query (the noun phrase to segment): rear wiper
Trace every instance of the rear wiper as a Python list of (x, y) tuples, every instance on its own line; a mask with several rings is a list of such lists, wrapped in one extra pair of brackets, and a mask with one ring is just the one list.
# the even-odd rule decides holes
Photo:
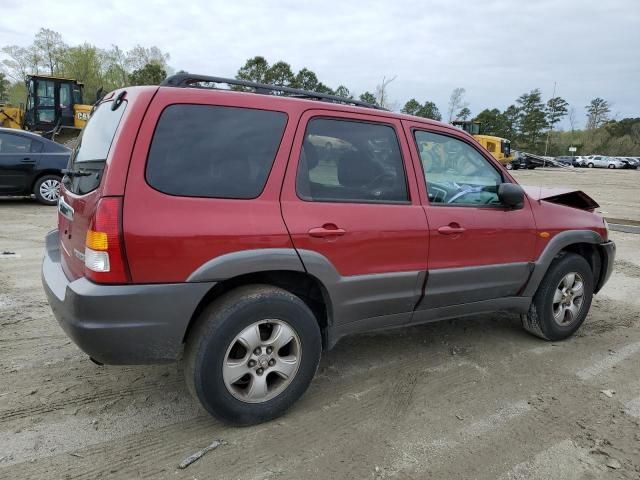
[(65, 175), (69, 177), (78, 177), (89, 176), (96, 172), (93, 172), (81, 169), (73, 170), (75, 169), (63, 169), (61, 172)]

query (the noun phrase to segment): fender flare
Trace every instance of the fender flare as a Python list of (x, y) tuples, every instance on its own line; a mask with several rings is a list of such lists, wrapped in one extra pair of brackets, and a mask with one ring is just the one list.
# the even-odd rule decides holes
[(233, 252), (216, 257), (203, 264), (190, 274), (186, 282), (201, 282), (222, 281), (245, 274), (277, 270), (283, 270), (305, 272), (305, 269), (295, 249), (291, 248), (272, 248), (268, 249), (256, 249)]
[(581, 243), (596, 245), (602, 244), (604, 241), (598, 233), (592, 230), (570, 230), (561, 232), (553, 237), (548, 243), (536, 262), (534, 264), (532, 273), (521, 295), (527, 297), (531, 297), (536, 293), (537, 289), (553, 260), (563, 249), (570, 245)]

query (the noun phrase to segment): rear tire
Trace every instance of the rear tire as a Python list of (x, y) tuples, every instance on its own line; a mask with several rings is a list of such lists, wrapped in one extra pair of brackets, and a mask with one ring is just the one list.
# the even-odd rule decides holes
[(514, 166), (511, 162), (507, 164), (506, 167), (509, 170), (513, 170), (514, 168)]
[(546, 340), (557, 341), (568, 338), (578, 330), (586, 318), (592, 301), (594, 284), (593, 273), (589, 264), (582, 256), (572, 253), (566, 253), (554, 260), (540, 284), (527, 314), (521, 316), (523, 327), (530, 333)]
[(321, 355), (321, 334), (316, 318), (307, 305), (298, 297), (284, 290), (266, 285), (247, 285), (228, 292), (205, 308), (187, 339), (185, 353), (185, 377), (188, 388), (208, 412), (226, 423), (238, 425), (250, 425), (268, 421), (281, 415), (304, 394), (315, 374)]
[(607, 166), (609, 167), (607, 168), (614, 169), (616, 168), (615, 165), (611, 164)]
[(37, 180), (34, 186), (33, 192), (37, 201), (42, 204), (50, 206), (57, 205), (60, 191), (61, 177), (56, 175), (44, 175)]

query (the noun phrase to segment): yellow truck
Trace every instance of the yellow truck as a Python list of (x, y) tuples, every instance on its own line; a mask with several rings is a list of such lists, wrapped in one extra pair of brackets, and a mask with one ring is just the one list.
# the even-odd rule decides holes
[(19, 106), (0, 105), (0, 127), (29, 130), (63, 143), (70, 138), (75, 138), (86, 123), (90, 115), (92, 106), (83, 103), (83, 84), (74, 79), (50, 76), (32, 75), (26, 78), (27, 94), (26, 103)]
[(473, 121), (454, 121), (453, 125), (465, 131), (470, 134), (495, 158), (501, 163), (507, 167), (515, 158), (511, 151), (510, 141), (500, 137), (480, 134), (481, 123)]

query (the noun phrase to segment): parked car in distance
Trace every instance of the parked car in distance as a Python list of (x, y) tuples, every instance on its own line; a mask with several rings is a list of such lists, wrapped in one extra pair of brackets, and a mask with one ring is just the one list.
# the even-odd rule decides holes
[(46, 205), (56, 205), (58, 200), (62, 170), (66, 168), (71, 151), (64, 146), (51, 141), (31, 132), (5, 128), (0, 128), (0, 196), (17, 196), (34, 195), (39, 202)]
[[(98, 363), (139, 364), (175, 361), (183, 355), (185, 378), (189, 389), (208, 412), (230, 423), (247, 425), (265, 421), (283, 414), (308, 388), (322, 355), (346, 335), (496, 311), (520, 313), (524, 329), (547, 341), (559, 341), (573, 335), (585, 320), (594, 294), (607, 282), (614, 264), (615, 246), (593, 199), (579, 191), (521, 187), (501, 164), (469, 134), (451, 125), (388, 111), (358, 101), (270, 85), (181, 73), (168, 78), (161, 86), (128, 87), (105, 96), (86, 125), (62, 182), (57, 229), (47, 234), (42, 276), (45, 292), (57, 320), (70, 338)], [(213, 83), (255, 88), (256, 93), (189, 87)], [(262, 94), (270, 91), (298, 96)]]
[(580, 163), (588, 168), (602, 168), (619, 169), (625, 167), (625, 163), (618, 159), (614, 157), (605, 156), (597, 155), (590, 155), (582, 158)]
[(575, 166), (576, 162), (576, 157), (568, 156), (560, 156), (555, 158), (556, 161), (565, 165), (568, 165)]
[(623, 163), (623, 167), (621, 168), (632, 169), (638, 169), (638, 167), (640, 163), (635, 157), (614, 157), (619, 160)]

